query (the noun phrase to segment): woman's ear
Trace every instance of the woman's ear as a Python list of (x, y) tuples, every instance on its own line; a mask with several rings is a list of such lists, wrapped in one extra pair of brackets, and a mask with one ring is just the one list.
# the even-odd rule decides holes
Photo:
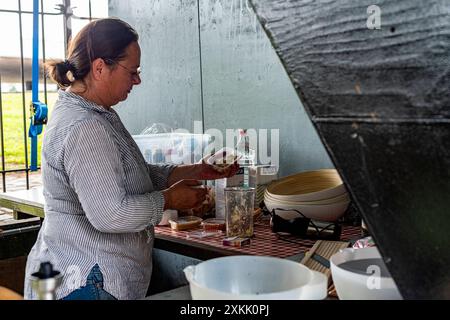
[(91, 67), (92, 78), (95, 80), (101, 80), (104, 76), (106, 71), (107, 66), (103, 59), (101, 58), (97, 58), (92, 62)]

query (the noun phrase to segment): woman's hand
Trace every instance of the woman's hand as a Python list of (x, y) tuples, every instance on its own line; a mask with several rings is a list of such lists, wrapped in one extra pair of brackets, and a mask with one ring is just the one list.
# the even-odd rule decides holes
[(224, 168), (219, 168), (209, 164), (207, 161), (210, 156), (207, 156), (198, 163), (190, 165), (178, 165), (171, 173), (168, 178), (168, 186), (171, 186), (178, 182), (182, 180), (188, 179), (203, 180), (212, 180), (230, 177), (235, 175), (239, 169), (239, 165), (236, 160), (233, 164)]
[(182, 180), (177, 182), (167, 189), (162, 191), (165, 201), (164, 210), (170, 209), (181, 210), (185, 210), (199, 207), (205, 201), (208, 191), (199, 181), (195, 180)]
[(221, 168), (220, 171), (213, 166), (207, 163), (207, 159), (211, 156), (209, 156), (202, 159), (201, 163), (197, 164), (198, 168), (199, 175), (198, 180), (212, 180), (231, 177), (235, 175), (239, 169), (239, 164), (236, 162), (224, 168)]

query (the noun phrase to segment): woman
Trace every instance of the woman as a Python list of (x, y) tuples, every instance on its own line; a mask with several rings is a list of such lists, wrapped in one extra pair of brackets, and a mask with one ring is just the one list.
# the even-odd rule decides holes
[(30, 299), (36, 298), (36, 293), (31, 290), (29, 276), (38, 270), (41, 262), (50, 261), (56, 270), (63, 273), (63, 281), (56, 293), (57, 299), (135, 299), (144, 298), (148, 288), (152, 267), (151, 258), (154, 235), (153, 227), (161, 220), (163, 210), (169, 209), (184, 210), (199, 207), (206, 198), (206, 189), (198, 187), (198, 180), (223, 178), (235, 174), (237, 165), (231, 167), (224, 173), (217, 172), (204, 162), (199, 164), (179, 166), (160, 166), (147, 164), (131, 136), (112, 107), (127, 98), (134, 85), (140, 85), (140, 58), (141, 54), (136, 31), (126, 23), (117, 18), (95, 20), (82, 29), (70, 45), (67, 61), (54, 61), (48, 65), (52, 77), (62, 88), (47, 127), (42, 146), (42, 174), (46, 204), (45, 211), (46, 215), (36, 243), (29, 254), (26, 267), (25, 298)]

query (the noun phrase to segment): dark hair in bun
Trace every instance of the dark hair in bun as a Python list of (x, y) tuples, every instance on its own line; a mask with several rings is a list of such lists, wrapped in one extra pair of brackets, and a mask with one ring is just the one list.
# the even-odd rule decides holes
[(138, 34), (129, 24), (117, 18), (106, 18), (92, 21), (83, 28), (71, 42), (68, 51), (68, 55), (66, 60), (52, 60), (46, 63), (49, 75), (60, 87), (65, 88), (71, 85), (74, 80), (83, 80), (90, 72), (92, 62), (98, 58), (105, 59), (105, 63), (111, 64), (124, 58), (126, 48), (133, 42), (138, 41)]

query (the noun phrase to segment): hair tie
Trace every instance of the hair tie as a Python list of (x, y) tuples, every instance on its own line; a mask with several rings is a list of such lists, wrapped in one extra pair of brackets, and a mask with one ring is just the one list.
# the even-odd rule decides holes
[(72, 67), (72, 65), (68, 60), (64, 60), (63, 65), (64, 63), (65, 68), (69, 71), (71, 71)]

